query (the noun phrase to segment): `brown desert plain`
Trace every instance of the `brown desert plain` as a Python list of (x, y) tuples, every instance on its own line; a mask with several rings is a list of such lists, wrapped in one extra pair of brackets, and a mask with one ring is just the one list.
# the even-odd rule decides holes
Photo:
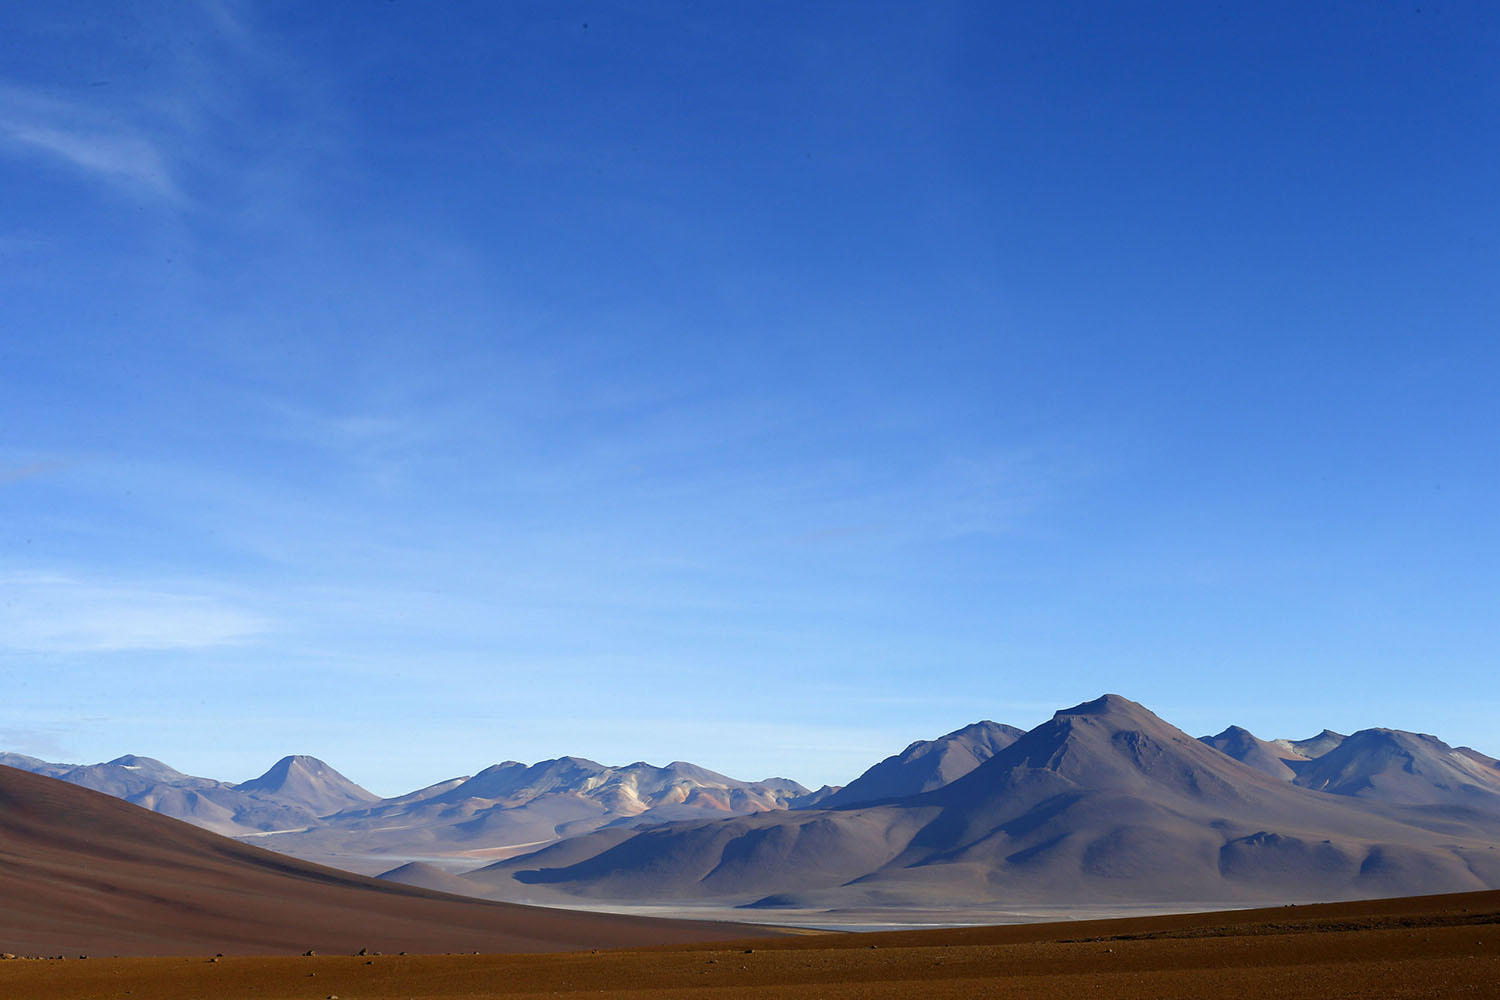
[(0, 962), (2, 998), (423, 998), (560, 996), (650, 997), (1500, 997), (1500, 891), (1120, 919), (856, 934), (779, 932), (771, 928), (549, 910), (454, 897), (332, 870), (252, 848), (85, 789), (0, 767), (0, 951), (22, 957)]
[(1431, 998), (1500, 996), (1500, 891), (1456, 895), (1131, 919), (866, 934), (827, 934), (629, 949), (527, 954), (328, 956), (196, 956), (12, 961), (0, 963), (0, 996), (19, 998), (297, 998), (354, 1000), (576, 996), (627, 998), (922, 998), (1001, 997), (1030, 998)]

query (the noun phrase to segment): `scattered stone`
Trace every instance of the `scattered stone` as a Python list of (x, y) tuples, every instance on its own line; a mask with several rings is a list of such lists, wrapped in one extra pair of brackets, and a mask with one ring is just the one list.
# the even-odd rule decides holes
[(355, 953), (357, 957), (358, 956), (362, 957), (368, 955), (369, 953), (367, 948), (362, 947), (360, 950)]
[(753, 954), (754, 950), (753, 948), (744, 949), (743, 954)]
[(316, 955), (315, 950), (309, 949), (304, 953), (304, 957), (312, 957)]
[(0, 960), (14, 960), (18, 957), (14, 954), (6, 952), (7, 953), (0, 953)]

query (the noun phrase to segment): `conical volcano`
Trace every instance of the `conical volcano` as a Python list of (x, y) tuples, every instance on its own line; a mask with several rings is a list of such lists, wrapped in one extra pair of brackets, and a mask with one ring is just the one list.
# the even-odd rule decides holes
[(280, 800), (304, 806), (320, 816), (379, 801), (379, 797), (356, 784), (327, 764), (313, 756), (293, 755), (281, 759), (261, 776), (234, 786), (240, 791), (273, 796)]

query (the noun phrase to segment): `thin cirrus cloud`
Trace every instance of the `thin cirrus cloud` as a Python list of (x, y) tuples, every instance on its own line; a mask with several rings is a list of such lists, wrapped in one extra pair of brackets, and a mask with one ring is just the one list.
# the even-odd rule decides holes
[(46, 154), (117, 185), (175, 199), (179, 193), (163, 158), (155, 146), (138, 136), (72, 132), (57, 128), (6, 122), (6, 134), (14, 144)]
[(0, 649), (14, 653), (100, 653), (200, 649), (242, 644), (266, 632), (270, 624), (264, 617), (219, 598), (178, 586), (90, 581), (59, 574), (8, 574), (0, 578)]
[(120, 188), (172, 200), (180, 198), (181, 192), (160, 146), (140, 130), (98, 120), (99, 114), (90, 108), (12, 87), (0, 89), (0, 136), (11, 151), (38, 156), (82, 172)]
[(211, 203), (192, 196), (211, 177), (214, 190), (222, 193), (232, 177), (249, 176), (271, 196), (280, 197), (287, 148), (311, 146), (319, 132), (316, 124), (279, 120), (275, 135), (292, 137), (252, 156), (241, 143), (259, 104), (249, 96), (255, 84), (272, 85), (291, 77), (290, 69), (277, 64), (243, 22), (224, 4), (206, 2), (155, 11), (131, 10), (113, 24), (110, 11), (98, 11), (104, 29), (119, 35), (121, 51), (127, 51), (142, 38), (150, 39), (153, 72), (93, 80), (87, 90), (80, 90), (72, 68), (49, 81), (0, 80), (0, 154), (61, 168), (131, 196), (153, 199), (168, 206), (204, 210)]

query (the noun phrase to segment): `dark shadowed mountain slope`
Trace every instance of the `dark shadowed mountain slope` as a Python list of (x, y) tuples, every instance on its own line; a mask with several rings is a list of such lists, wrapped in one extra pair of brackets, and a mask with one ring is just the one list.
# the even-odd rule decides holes
[(1500, 823), (1470, 819), (1439, 832), (1405, 821), (1400, 809), (1303, 789), (1247, 766), (1170, 726), (1133, 701), (1110, 695), (1056, 714), (962, 778), (932, 792), (865, 807), (756, 815), (718, 822), (653, 826), (623, 841), (582, 838), (566, 845), (567, 860), (536, 855), (513, 859), (467, 876), (492, 893), (510, 893), (516, 884), (598, 898), (769, 898), (777, 904), (852, 905), (886, 902), (1125, 901), (1188, 902), (1331, 899), (1500, 887)]
[(241, 844), (99, 793), (50, 778), (0, 766), (0, 942), (16, 953), (193, 954), (264, 952), (296, 953), (311, 948), (348, 954), (362, 947), (397, 952), (528, 951), (683, 942), (733, 936), (737, 930), (720, 926), (517, 907), (448, 896), (332, 870)]
[(1290, 782), (1297, 776), (1291, 763), (1306, 760), (1280, 744), (1258, 739), (1253, 734), (1239, 726), (1230, 726), (1216, 736), (1199, 737), (1202, 742), (1239, 761), (1278, 779)]
[(1300, 768), (1296, 784), (1318, 791), (1400, 805), (1459, 806), (1500, 813), (1500, 772), (1490, 758), (1471, 750), (1456, 750), (1433, 736), (1387, 729), (1367, 729), (1348, 736), (1335, 748)]
[(805, 806), (821, 808), (840, 808), (913, 795), (939, 788), (965, 775), (1022, 735), (1023, 730), (985, 720), (964, 727), (933, 740), (914, 742), (899, 754), (889, 757), (874, 765), (847, 786)]

